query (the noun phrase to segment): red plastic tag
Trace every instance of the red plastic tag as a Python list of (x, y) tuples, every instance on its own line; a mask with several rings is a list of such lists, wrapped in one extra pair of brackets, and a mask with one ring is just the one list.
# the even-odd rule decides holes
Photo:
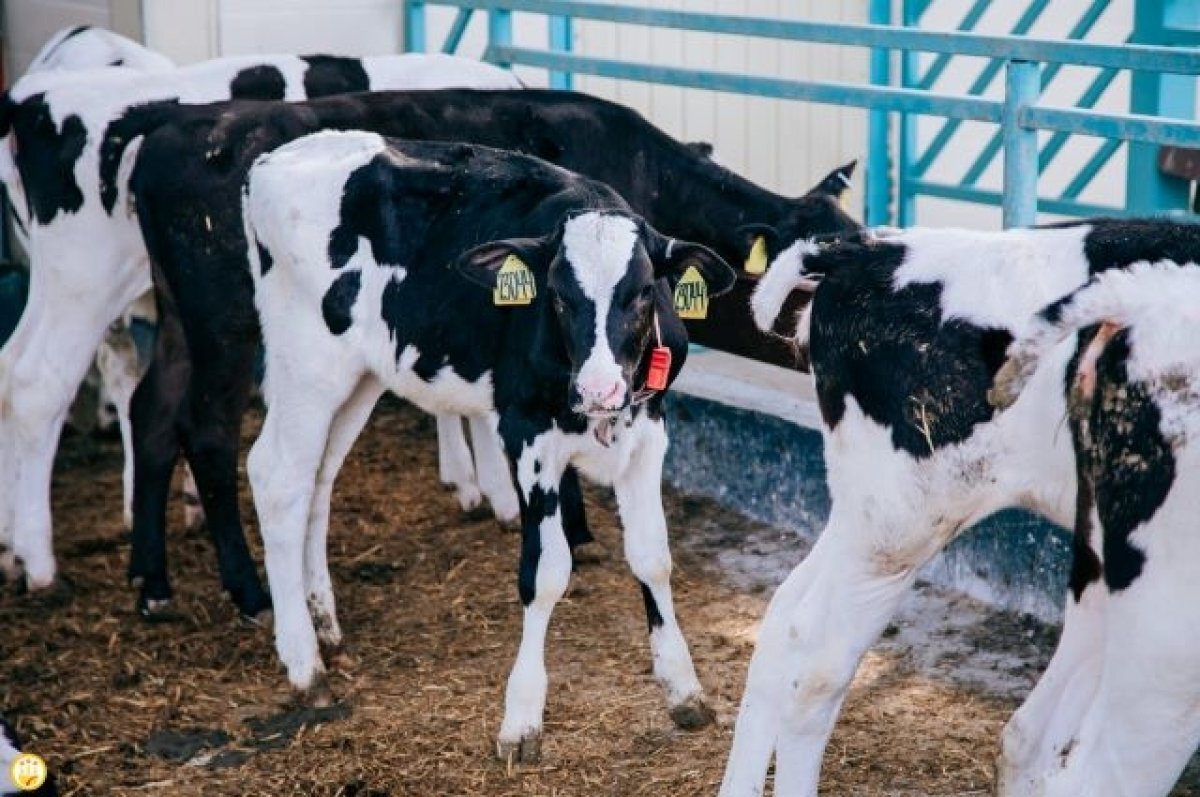
[(646, 388), (650, 390), (659, 391), (666, 389), (671, 365), (671, 350), (664, 346), (656, 346), (651, 353), (650, 362), (646, 380)]

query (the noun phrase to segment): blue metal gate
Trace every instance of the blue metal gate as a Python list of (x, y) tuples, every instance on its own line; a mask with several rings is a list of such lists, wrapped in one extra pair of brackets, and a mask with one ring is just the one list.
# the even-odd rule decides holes
[[(1195, 76), (1200, 75), (1200, 7), (1196, 0), (1138, 0), (1131, 44), (1041, 40), (1021, 35), (987, 36), (966, 32), (933, 32), (916, 28), (931, 0), (905, 0), (902, 25), (890, 25), (891, 0), (870, 0), (870, 25), (843, 25), (689, 12), (575, 0), (406, 0), (406, 50), (426, 51), (426, 10), (431, 5), (455, 7), (458, 12), (442, 50), (455, 52), (474, 13), (487, 12), (488, 45), (483, 58), (497, 64), (547, 68), (552, 87), (569, 88), (574, 73), (869, 109), (865, 219), (870, 223), (912, 223), (914, 198), (923, 194), (1002, 206), (1005, 226), (1033, 224), (1038, 208), (1067, 215), (1118, 214), (1177, 211), (1187, 208), (1185, 183), (1158, 173), (1153, 161), (1157, 145), (1200, 146), (1200, 125), (1190, 121), (1195, 101)], [(795, 80), (599, 58), (572, 53), (572, 20), (598, 20), (624, 24), (867, 48), (871, 51), (871, 85)], [(927, 179), (928, 168), (963, 119), (999, 125), (978, 162), (958, 184), (942, 184)], [(1110, 140), (1059, 196), (1038, 200), (1039, 170), (1054, 159), (1070, 135), (1089, 135)], [(1114, 148), (1131, 141), (1127, 206), (1110, 207), (1080, 203), (1077, 197)], [(1050, 107), (1039, 104), (1040, 91), (1068, 64), (1098, 68), (1096, 83), (1074, 107)], [(955, 55), (992, 59), (979, 90), (960, 95), (937, 92), (932, 87)], [(1092, 111), (1095, 99), (1119, 71), (1132, 72), (1134, 102), (1130, 113), (1114, 114)], [(543, 49), (513, 43), (513, 12), (543, 15), (549, 19), (549, 41)], [(918, 152), (911, 132), (915, 115), (944, 117), (946, 133)], [(977, 177), (996, 156), (1003, 159), (1003, 192), (980, 189)], [(1105, 1), (1097, 0), (1085, 9), (1073, 34), (1084, 35)], [(1005, 79), (1002, 100), (976, 96), (1002, 71)], [(970, 28), (988, 0), (975, 0), (961, 27)], [(915, 54), (936, 53), (931, 69), (917, 73)], [(890, 65), (892, 52), (902, 53), (899, 86), (893, 83)], [(893, 160), (889, 133), (894, 122), (900, 125), (898, 157)], [(1033, 0), (1025, 17), (1034, 18), (1049, 0)], [(1044, 147), (1038, 147), (1038, 131), (1052, 131)], [(891, 164), (898, 164), (893, 185)]]

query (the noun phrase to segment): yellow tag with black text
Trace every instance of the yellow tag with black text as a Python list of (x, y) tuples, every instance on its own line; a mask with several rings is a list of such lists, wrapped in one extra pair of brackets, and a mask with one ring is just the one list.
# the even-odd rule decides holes
[(757, 236), (748, 255), (744, 265), (744, 269), (748, 274), (760, 275), (766, 272), (767, 268), (767, 253), (766, 242), (763, 236)]
[(536, 283), (533, 273), (525, 263), (514, 254), (509, 254), (497, 273), (496, 285), (493, 290), (493, 303), (497, 306), (517, 306), (530, 305), (536, 296)]
[(686, 271), (676, 287), (674, 293), (674, 307), (680, 318), (698, 320), (707, 318), (709, 299), (708, 286), (696, 266), (691, 266)]

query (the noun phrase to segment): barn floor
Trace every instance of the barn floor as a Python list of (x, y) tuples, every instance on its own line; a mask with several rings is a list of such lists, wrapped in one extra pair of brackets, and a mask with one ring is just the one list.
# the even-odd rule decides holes
[[(519, 638), (520, 616), (515, 587), (516, 538), (488, 520), (464, 520), (449, 493), (437, 489), (433, 420), (394, 401), (384, 402), (349, 460), (335, 495), (330, 554), (343, 624), (356, 665), (333, 680), (342, 702), (320, 713), (288, 712), (284, 680), (267, 632), (239, 622), (230, 604), (218, 598), (210, 545), (202, 535), (173, 534), (171, 548), (178, 617), (172, 622), (148, 624), (136, 617), (123, 575), (128, 546), (119, 513), (120, 452), (117, 443), (77, 437), (64, 441), (55, 476), (56, 549), (72, 590), (65, 598), (0, 595), (0, 706), (59, 772), (67, 795), (526, 795), (713, 795), (719, 782), (757, 621), (773, 586), (804, 553), (795, 536), (750, 521), (706, 500), (666, 496), (676, 558), (676, 604), (700, 674), (719, 716), (718, 725), (693, 734), (674, 730), (652, 678), (640, 597), (622, 560), (612, 504), (605, 492), (589, 492), (589, 514), (606, 554), (581, 568), (552, 625), (548, 653), (551, 682), (542, 765), (508, 770), (491, 756), (506, 676)], [(1004, 721), (1037, 677), (1054, 643), (1054, 630), (922, 587), (863, 665), (825, 758), (823, 795), (978, 795), (990, 793), (995, 744)], [(1189, 774), (1176, 795), (1200, 795), (1200, 779)]]

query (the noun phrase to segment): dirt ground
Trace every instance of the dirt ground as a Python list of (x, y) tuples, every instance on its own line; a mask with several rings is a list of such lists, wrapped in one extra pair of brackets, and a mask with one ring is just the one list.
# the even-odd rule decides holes
[[(588, 492), (589, 515), (606, 554), (582, 568), (555, 615), (548, 644), (550, 686), (542, 765), (508, 770), (492, 756), (506, 676), (518, 644), (521, 615), (514, 580), (519, 540), (489, 520), (466, 519), (436, 481), (436, 449), (432, 419), (390, 400), (382, 404), (347, 463), (335, 493), (330, 554), (348, 646), (358, 663), (333, 679), (341, 703), (319, 713), (287, 711), (286, 683), (267, 632), (243, 623), (218, 591), (211, 547), (203, 534), (173, 534), (169, 545), (178, 617), (151, 625), (136, 617), (124, 574), (128, 542), (120, 521), (120, 452), (117, 443), (76, 436), (65, 441), (55, 474), (56, 550), (72, 591), (65, 599), (18, 596), (5, 587), (0, 602), (0, 707), (58, 773), (65, 795), (322, 795), (352, 797), (395, 795), (715, 795), (757, 623), (773, 585), (804, 553), (794, 536), (747, 520), (708, 501), (669, 493), (666, 504), (676, 557), (676, 606), (719, 723), (695, 734), (674, 730), (652, 677), (640, 595), (622, 559), (612, 502), (602, 490)], [(974, 795), (991, 793), (993, 758), (1003, 723), (1036, 678), (1055, 642), (1053, 630), (921, 587), (863, 665), (825, 757), (823, 795)], [(257, 533), (247, 492), (243, 506), (255, 542)], [(1176, 795), (1200, 795), (1191, 776)]]

